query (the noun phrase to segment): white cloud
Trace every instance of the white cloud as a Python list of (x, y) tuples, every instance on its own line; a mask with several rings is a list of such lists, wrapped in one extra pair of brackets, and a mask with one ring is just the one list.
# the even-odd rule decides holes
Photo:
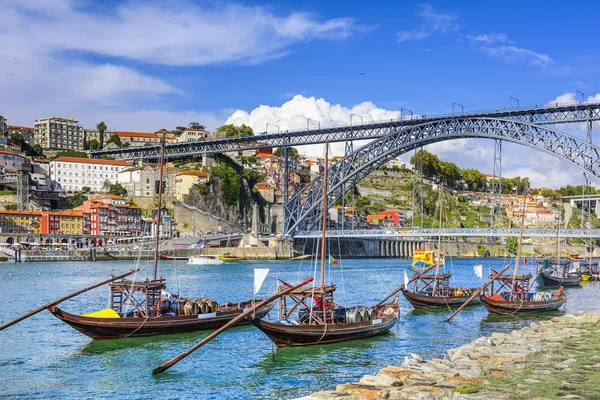
[(420, 16), (423, 20), (422, 24), (419, 28), (411, 30), (397, 32), (397, 42), (402, 42), (410, 40), (420, 40), (428, 37), (437, 32), (447, 32), (459, 30), (460, 26), (458, 22), (458, 16), (451, 14), (445, 14), (436, 12), (431, 5), (425, 4), (420, 6), (421, 8)]
[[(147, 64), (183, 66), (223, 63), (259, 63), (288, 54), (292, 45), (312, 40), (342, 40), (369, 27), (357, 25), (351, 18), (324, 19), (309, 13), (291, 13), (275, 14), (270, 7), (238, 5), (218, 2), (199, 5), (192, 2), (127, 1), (102, 12), (88, 8), (97, 4), (72, 0), (2, 0), (0, 35), (0, 113), (9, 119), (9, 123), (31, 125), (34, 119), (45, 116), (75, 116), (86, 124), (93, 124), (102, 119), (120, 129), (147, 130), (186, 122), (192, 116), (209, 127), (223, 121), (220, 117), (195, 111), (165, 112), (165, 98), (181, 97), (187, 94), (164, 79), (148, 74), (138, 67)], [(164, 116), (162, 124), (155, 116)]]
[(352, 18), (320, 19), (313, 14), (296, 12), (285, 16), (276, 15), (267, 7), (218, 3), (200, 6), (188, 1), (180, 2), (141, 2), (131, 1), (118, 5), (114, 12), (99, 14), (77, 7), (69, 2), (55, 0), (54, 4), (61, 4), (60, 11), (42, 15), (38, 12), (14, 3), (8, 3), (8, 11), (11, 16), (7, 29), (0, 30), (0, 40), (4, 43), (25, 42), (41, 51), (54, 53), (67, 50), (87, 52), (105, 56), (144, 61), (151, 64), (182, 65), (203, 65), (225, 62), (248, 62), (255, 63), (279, 57), (290, 51), (289, 46), (295, 43), (315, 39), (339, 40), (368, 28), (356, 24)]
[(496, 58), (508, 63), (523, 63), (532, 66), (538, 67), (544, 72), (553, 75), (561, 75), (568, 74), (571, 70), (567, 67), (559, 65), (547, 54), (516, 46), (512, 42), (505, 33), (489, 33), (487, 34), (472, 34), (466, 36), (470, 43), (473, 50), (483, 53), (491, 57)]

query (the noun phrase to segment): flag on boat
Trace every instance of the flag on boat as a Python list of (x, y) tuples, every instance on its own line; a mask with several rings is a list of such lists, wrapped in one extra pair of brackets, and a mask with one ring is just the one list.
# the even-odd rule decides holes
[(404, 284), (406, 289), (408, 286), (409, 280), (408, 276), (406, 272), (406, 270), (404, 270)]
[(269, 272), (269, 269), (259, 268), (255, 268), (254, 271), (254, 294), (257, 294), (261, 287), (266, 277)]
[(483, 264), (478, 264), (480, 265), (476, 265), (472, 268), (474, 269), (474, 273), (481, 279), (483, 278), (482, 265)]
[(330, 255), (329, 258), (329, 262), (335, 264), (339, 264), (339, 263), (334, 257)]

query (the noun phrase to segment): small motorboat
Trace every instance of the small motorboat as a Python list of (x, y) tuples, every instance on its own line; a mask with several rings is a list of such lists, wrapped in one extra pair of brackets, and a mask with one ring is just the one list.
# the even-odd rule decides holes
[(161, 255), (158, 257), (162, 260), (188, 260), (189, 258), (190, 257), (182, 256), (175, 256)]
[(226, 254), (222, 256), (219, 256), (219, 259), (223, 261), (240, 261), (245, 260), (245, 257), (241, 256), (234, 256), (230, 254)]
[(223, 263), (223, 262), (218, 256), (214, 255), (200, 255), (198, 256), (193, 256), (189, 257), (189, 259), (188, 264), (197, 265), (218, 265)]

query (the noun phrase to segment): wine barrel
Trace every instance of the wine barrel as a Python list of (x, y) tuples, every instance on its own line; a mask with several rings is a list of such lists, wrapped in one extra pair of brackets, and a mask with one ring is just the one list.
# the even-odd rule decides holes
[(175, 314), (179, 316), (181, 315), (185, 315), (184, 310), (185, 304), (188, 302), (185, 300), (178, 300), (172, 303), (171, 304), (171, 309)]
[(159, 308), (161, 314), (165, 314), (171, 311), (171, 303), (169, 299), (166, 298), (160, 299)]
[(374, 307), (370, 307), (366, 309), (365, 314), (367, 317), (364, 319), (367, 320), (373, 320), (377, 319), (377, 311)]
[(219, 307), (219, 304), (216, 302), (211, 300), (208, 304), (208, 308), (209, 312), (216, 312)]
[(194, 315), (198, 315), (199, 313), (199, 307), (196, 301), (191, 300), (186, 302), (183, 308), (184, 312), (184, 315), (189, 316)]

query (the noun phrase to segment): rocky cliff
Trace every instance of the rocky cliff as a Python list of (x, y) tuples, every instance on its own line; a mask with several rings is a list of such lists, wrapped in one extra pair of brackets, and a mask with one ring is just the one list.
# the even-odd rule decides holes
[(258, 206), (260, 218), (265, 218), (265, 211), (266, 201), (253, 189), (259, 178), (253, 171), (248, 171), (228, 157), (219, 154), (216, 165), (209, 170), (209, 181), (205, 183), (194, 186), (186, 197), (185, 202), (202, 210), (224, 219), (230, 224), (239, 227), (239, 229), (250, 228), (252, 223), (252, 212), (254, 204)]

